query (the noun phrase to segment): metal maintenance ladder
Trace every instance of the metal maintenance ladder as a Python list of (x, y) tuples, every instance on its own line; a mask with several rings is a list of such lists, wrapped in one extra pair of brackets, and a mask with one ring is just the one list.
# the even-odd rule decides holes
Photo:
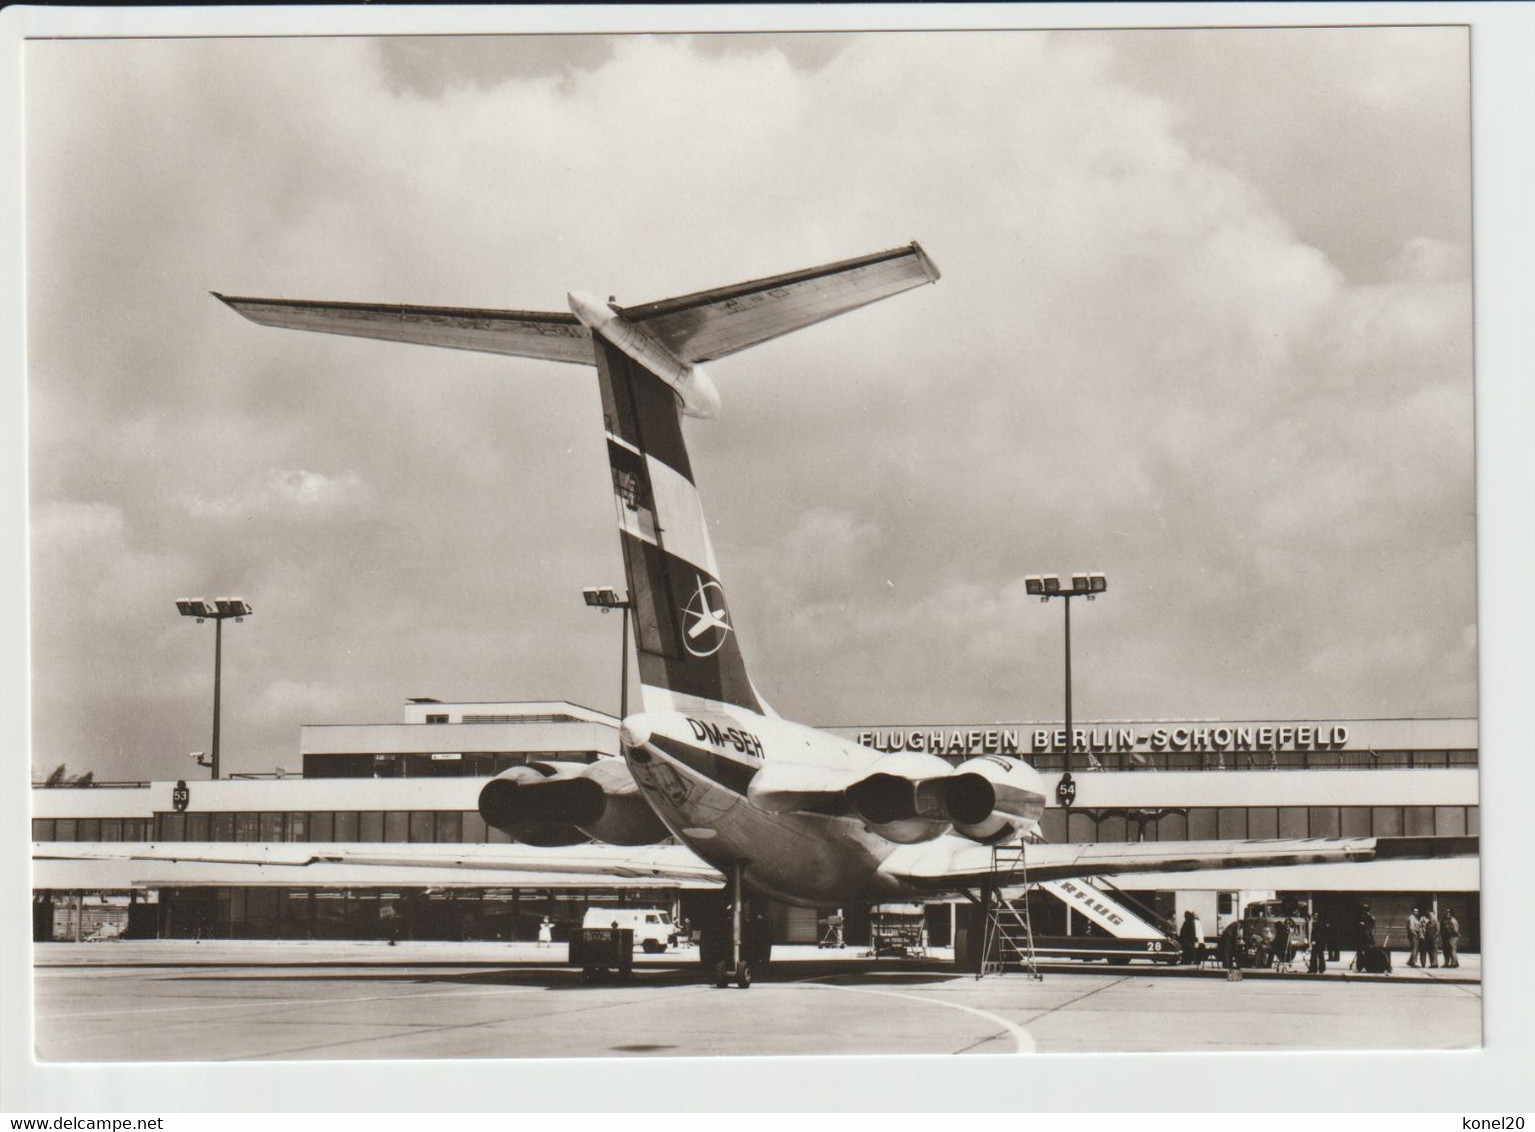
[[(985, 905), (982, 959), (977, 978), (1009, 971), (1020, 971), (1037, 980), (1043, 980), (1037, 967), (1029, 899), (1033, 887), (1028, 879), (1025, 844), (992, 846), (992, 874), (999, 878), (994, 886), (989, 886), (982, 892)], [(1022, 891), (1018, 899), (1011, 899), (1006, 895), (1009, 888)]]

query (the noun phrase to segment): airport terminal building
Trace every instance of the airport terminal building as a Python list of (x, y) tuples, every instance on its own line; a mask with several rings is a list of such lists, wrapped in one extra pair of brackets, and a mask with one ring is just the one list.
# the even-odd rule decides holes
[[(591, 903), (665, 907), (686, 918), (708, 894), (686, 890), (570, 888), (545, 878), (532, 888), (516, 876), (430, 865), (445, 846), (509, 842), (476, 811), (484, 779), (529, 761), (590, 761), (618, 754), (616, 718), (569, 702), (448, 703), (409, 700), (398, 723), (307, 725), (300, 730), (301, 775), (237, 775), (224, 779), (33, 789), (34, 938), (67, 940), (127, 933), (138, 937), (532, 939), (546, 914), (567, 931)], [(1047, 809), (1041, 831), (1048, 841), (1099, 842), (1165, 840), (1478, 834), (1478, 733), (1475, 719), (1356, 719), (1348, 720), (1099, 720), (1076, 724), (1073, 805)], [(1453, 906), (1469, 950), (1479, 938), (1479, 862), (1471, 858), (1127, 876), (1093, 895), (1092, 905), (1112, 892), (1169, 921), (1196, 910), (1211, 935), (1254, 894), (1292, 896), (1339, 916), (1369, 897), (1381, 929), (1402, 940), (1401, 922), (1414, 904)], [(882, 751), (925, 751), (957, 761), (985, 753), (1021, 757), (1041, 771), (1053, 792), (1065, 768), (1066, 735), (1057, 722), (833, 726), (830, 731)], [(391, 868), (325, 863), (257, 872), (202, 862), (54, 859), (47, 850), (55, 843), (235, 843), (398, 846)], [(834, 909), (772, 908), (770, 919), (779, 942), (814, 942)], [(1067, 904), (1037, 930), (1093, 933), (1102, 918)], [(928, 910), (934, 943), (946, 943), (952, 914), (946, 905)], [(867, 928), (867, 909), (844, 909), (851, 943)]]

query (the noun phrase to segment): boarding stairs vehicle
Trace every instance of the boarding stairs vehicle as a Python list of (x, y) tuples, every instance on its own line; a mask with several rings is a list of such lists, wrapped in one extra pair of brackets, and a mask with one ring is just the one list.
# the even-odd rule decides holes
[[(1021, 970), (1036, 974), (1039, 960), (1075, 959), (1126, 962), (1137, 957), (1170, 964), (1182, 958), (1175, 926), (1103, 877), (1028, 880), (1024, 846), (1014, 845), (994, 848), (995, 869), (1017, 880), (1000, 886), (987, 911), (987, 937), (981, 973)], [(1086, 931), (1038, 929), (1033, 918), (1031, 892), (1078, 916)]]
[(1089, 926), (1086, 935), (1073, 932), (1038, 936), (1035, 942), (1038, 955), (1051, 959), (1070, 958), (1123, 963), (1140, 957), (1155, 962), (1176, 963), (1182, 958), (1175, 924), (1165, 919), (1102, 876), (1039, 881), (1037, 888), (1058, 901)]

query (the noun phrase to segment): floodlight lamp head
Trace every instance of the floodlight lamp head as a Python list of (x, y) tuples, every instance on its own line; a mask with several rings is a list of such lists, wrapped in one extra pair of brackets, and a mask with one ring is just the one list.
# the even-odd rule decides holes
[(621, 607), (624, 603), (612, 587), (592, 587), (583, 590), (583, 597), (586, 604), (591, 607), (598, 608), (605, 612), (612, 608)]

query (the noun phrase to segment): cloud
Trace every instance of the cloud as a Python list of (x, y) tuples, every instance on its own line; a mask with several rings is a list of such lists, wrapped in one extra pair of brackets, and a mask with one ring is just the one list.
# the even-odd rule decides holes
[(1424, 283), (1447, 282), (1464, 282), (1469, 279), (1471, 266), (1468, 245), (1418, 234), (1406, 240), (1391, 265), (1391, 276), (1404, 281)]
[(224, 498), (206, 499), (194, 494), (186, 497), (182, 504), (194, 518), (240, 518), (257, 514), (278, 515), (300, 521), (326, 519), (343, 510), (355, 512), (372, 504), (371, 493), (357, 473), (347, 472), (335, 477), (305, 470), (269, 472)]
[(552, 77), (561, 78), (600, 67), (611, 58), (615, 40), (604, 36), (561, 35), (438, 37), (389, 36), (367, 41), (377, 58), (386, 88), (394, 94), (409, 93), (427, 98), (438, 98), (451, 89), (470, 88), (482, 92), (504, 84)]
[(34, 612), (70, 617), (73, 610), (120, 608), (163, 586), (187, 565), (186, 559), (172, 551), (142, 545), (121, 508), (98, 501), (57, 500), (34, 506), (30, 531)]
[(1396, 28), (1262, 29), (1172, 33), (1152, 31), (1115, 35), (1109, 64), (1115, 77), (1163, 101), (1170, 111), (1170, 128), (1195, 153), (1245, 179), (1311, 245), (1320, 248), (1351, 281), (1371, 282), (1388, 273), (1404, 232), (1466, 246), (1470, 240), (1470, 30), (1463, 27), (1400, 27)]
[(795, 596), (809, 596), (841, 588), (869, 567), (868, 558), (879, 540), (878, 528), (847, 513), (815, 505), (802, 513), (786, 540), (782, 556), (783, 576), (790, 580)]
[(261, 710), (276, 713), (285, 718), (300, 717), (306, 722), (336, 722), (336, 714), (346, 702), (346, 697), (342, 690), (322, 682), (303, 682), (286, 679), (278, 679), (270, 683), (259, 692), (258, 703)]

